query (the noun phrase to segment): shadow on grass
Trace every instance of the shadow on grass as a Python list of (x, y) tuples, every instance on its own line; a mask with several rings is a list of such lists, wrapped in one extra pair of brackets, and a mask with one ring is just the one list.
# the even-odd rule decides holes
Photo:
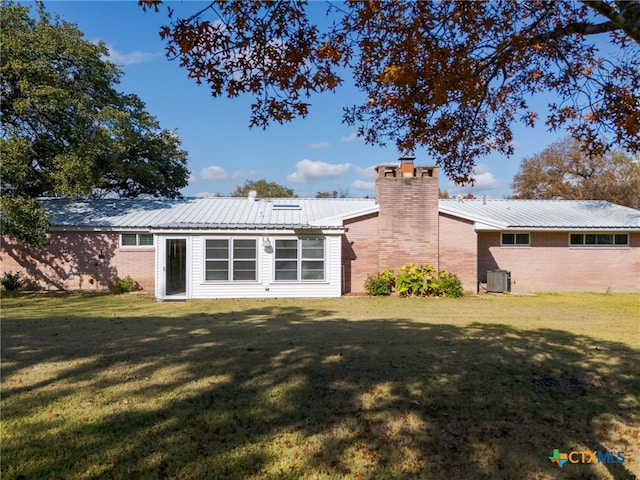
[[(462, 327), (399, 318), (350, 321), (333, 312), (308, 308), (269, 306), (232, 313), (203, 312), (182, 317), (82, 318), (4, 320), (2, 336), (3, 421), (2, 478), (351, 478), (378, 479), (434, 478), (497, 479), (504, 478), (633, 479), (628, 452), (638, 440), (638, 352), (627, 346), (554, 330), (521, 330), (512, 326), (477, 323)], [(562, 470), (548, 460), (556, 447), (561, 451), (627, 451), (626, 464), (566, 464)]]

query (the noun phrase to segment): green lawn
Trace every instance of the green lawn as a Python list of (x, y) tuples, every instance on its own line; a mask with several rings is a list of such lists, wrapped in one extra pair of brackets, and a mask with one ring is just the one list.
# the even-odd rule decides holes
[[(2, 297), (1, 479), (193, 478), (228, 479), (630, 479), (640, 475), (640, 296), (619, 294), (551, 294), (532, 297), (486, 296), (457, 299), (350, 298), (289, 300), (222, 300), (161, 303), (140, 295), (24, 294)], [(573, 451), (624, 451), (624, 464), (565, 464), (562, 470), (548, 459), (556, 448), (565, 453)]]

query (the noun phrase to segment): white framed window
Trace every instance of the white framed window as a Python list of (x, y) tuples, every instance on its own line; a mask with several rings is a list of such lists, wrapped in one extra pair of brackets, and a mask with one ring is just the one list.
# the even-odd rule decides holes
[(149, 233), (122, 233), (120, 237), (120, 242), (121, 246), (126, 247), (145, 247), (154, 245), (154, 239), (153, 234)]
[(255, 282), (257, 279), (257, 239), (253, 238), (218, 238), (214, 239), (205, 239), (205, 260), (204, 258), (205, 270), (204, 277), (205, 281), (251, 281)]
[(294, 239), (275, 239), (275, 281), (294, 281), (313, 282), (324, 281), (325, 277), (325, 237), (302, 237)]
[(530, 233), (503, 232), (501, 236), (501, 246), (530, 246)]
[(629, 237), (628, 233), (571, 233), (569, 236), (569, 246), (585, 246), (589, 247), (594, 246), (629, 246)]

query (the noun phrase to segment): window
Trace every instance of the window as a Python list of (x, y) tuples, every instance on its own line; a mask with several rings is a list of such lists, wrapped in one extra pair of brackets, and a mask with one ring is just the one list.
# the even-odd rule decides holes
[(277, 239), (275, 242), (275, 280), (280, 281), (323, 281), (325, 277), (324, 269), (325, 263), (324, 238), (320, 237), (308, 237), (310, 238), (290, 239)]
[(570, 246), (628, 246), (628, 234), (596, 233), (580, 233), (576, 234), (572, 233), (570, 236)]
[(228, 281), (231, 279), (235, 281), (256, 281), (257, 277), (257, 243), (256, 239), (207, 239), (205, 242), (205, 280), (210, 281)]
[(122, 233), (121, 236), (121, 246), (154, 246), (153, 238), (153, 234), (147, 233)]
[(509, 246), (526, 246), (530, 245), (530, 238), (529, 233), (502, 233), (502, 245)]
[(233, 239), (233, 280), (243, 281), (256, 281), (256, 262), (257, 252), (255, 239)]

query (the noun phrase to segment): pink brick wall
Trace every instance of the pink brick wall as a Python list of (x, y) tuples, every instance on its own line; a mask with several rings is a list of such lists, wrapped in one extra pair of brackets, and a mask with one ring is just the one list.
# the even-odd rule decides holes
[(444, 214), (440, 214), (439, 219), (440, 244), (439, 251), (440, 260), (439, 269), (451, 273), (455, 273), (461, 280), (465, 291), (477, 292), (477, 280), (478, 276), (477, 269), (477, 235), (475, 231), (473, 222), (461, 219)]
[(380, 270), (391, 268), (397, 271), (400, 266), (410, 263), (429, 264), (438, 268), (438, 177), (421, 177), (395, 178), (377, 177), (376, 182), (376, 200), (380, 206), (378, 236), (379, 259), (378, 264)]
[(386, 269), (393, 269), (397, 274), (400, 266), (411, 263), (420, 264), (429, 264), (438, 268), (438, 177), (380, 177), (376, 179), (376, 200), (380, 207), (380, 212), (344, 222), (348, 232), (344, 235), (342, 251), (345, 279), (344, 292), (364, 292), (364, 283), (368, 275), (374, 275)]
[(9, 237), (2, 237), (0, 248), (0, 272), (22, 272), (28, 278), (31, 288), (51, 290), (99, 290), (110, 288), (116, 279), (130, 275), (143, 289), (153, 291), (155, 282), (154, 277), (155, 251), (154, 247), (119, 247), (119, 233), (79, 232), (53, 232), (48, 235), (50, 244), (42, 249), (27, 246)]
[(503, 269), (511, 272), (513, 291), (598, 291), (603, 292), (609, 289), (613, 291), (640, 291), (640, 233), (630, 233), (630, 247), (568, 247), (568, 232), (530, 232), (530, 247), (500, 247), (500, 233), (479, 232), (478, 237), (478, 273), (480, 282), (486, 282), (486, 271), (493, 269)]
[(347, 220), (344, 224), (347, 230), (342, 239), (342, 260), (344, 272), (344, 278), (343, 293), (365, 292), (364, 286), (367, 276), (377, 274), (380, 270), (378, 266), (378, 213), (368, 215), (351, 220)]

